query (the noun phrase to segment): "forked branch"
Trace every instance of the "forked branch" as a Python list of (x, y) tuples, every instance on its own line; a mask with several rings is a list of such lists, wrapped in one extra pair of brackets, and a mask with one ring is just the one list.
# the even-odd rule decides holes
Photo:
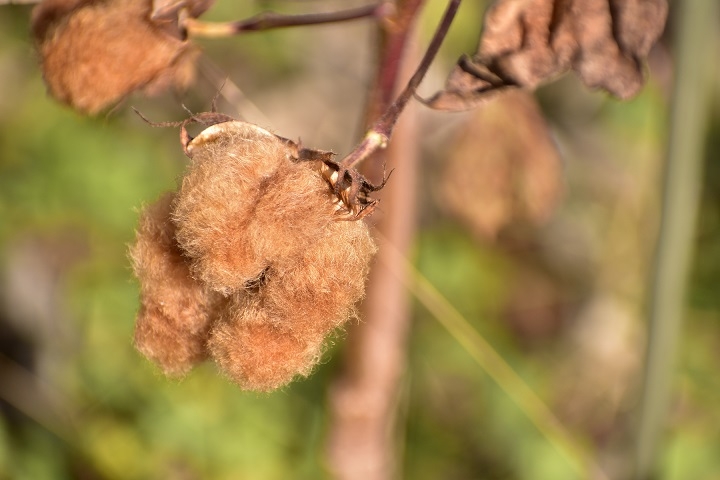
[(417, 88), (423, 79), (436, 55), (451, 25), (460, 4), (461, 0), (451, 0), (420, 64), (403, 91), (380, 118), (371, 128), (357, 147), (339, 163), (344, 167), (349, 169), (357, 165), (373, 153), (379, 149), (385, 148), (392, 134), (393, 129), (400, 115), (409, 101), (414, 95)]

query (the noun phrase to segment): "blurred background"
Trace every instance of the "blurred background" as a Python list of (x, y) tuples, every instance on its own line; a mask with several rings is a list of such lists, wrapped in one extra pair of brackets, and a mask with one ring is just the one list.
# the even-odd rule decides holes
[[(127, 259), (127, 245), (133, 240), (138, 208), (174, 187), (186, 164), (175, 129), (151, 128), (128, 109), (132, 104), (154, 122), (185, 119), (181, 105), (203, 112), (226, 77), (220, 109), (313, 147), (347, 154), (361, 134), (365, 95), (372, 75), (373, 37), (370, 21), (273, 31), (199, 42), (205, 53), (197, 85), (186, 96), (133, 97), (100, 118), (83, 118), (47, 97), (28, 34), (30, 6), (0, 5), (0, 479), (313, 479), (329, 477), (325, 453), (329, 418), (327, 391), (338, 370), (346, 335), (337, 334), (315, 374), (270, 395), (243, 392), (218, 375), (212, 364), (203, 365), (181, 381), (167, 380), (132, 348), (132, 334), (139, 293)], [(417, 108), (422, 156), (418, 189), (418, 229), (410, 257), (416, 268), (554, 412), (574, 444), (610, 472), (627, 463), (641, 388), (646, 334), (646, 303), (659, 216), (661, 173), (667, 145), (673, 70), (671, 27), (649, 56), (649, 83), (633, 101), (619, 102), (602, 93), (588, 91), (570, 74), (540, 89), (535, 97), (513, 93), (470, 113), (452, 114)], [(568, 457), (519, 405), (523, 403), (486, 374), (454, 335), (414, 298), (396, 436), (401, 479), (581, 479)], [(701, 206), (692, 271), (660, 467), (663, 479), (720, 479), (720, 219), (720, 78), (715, 76), (706, 144)], [(420, 93), (426, 97), (438, 90), (461, 53), (475, 52), (484, 3), (466, 1)], [(204, 19), (239, 20), (266, 8), (294, 12), (347, 6), (349, 2), (237, 2), (222, 0)], [(431, 0), (423, 13), (419, 37), (426, 42), (446, 4)]]

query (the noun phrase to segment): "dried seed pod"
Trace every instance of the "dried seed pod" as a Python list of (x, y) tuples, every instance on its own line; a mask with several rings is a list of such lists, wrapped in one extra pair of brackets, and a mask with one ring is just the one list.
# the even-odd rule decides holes
[(533, 89), (571, 69), (577, 73), (585, 85), (591, 88), (600, 88), (621, 99), (629, 99), (637, 94), (645, 82), (644, 62), (652, 46), (660, 36), (664, 28), (668, 12), (668, 0), (497, 0), (488, 8), (477, 53), (471, 58), (463, 56), (448, 78), (444, 91), (438, 93), (427, 102), (432, 108), (455, 111), (469, 109), (481, 104), (502, 90), (518, 87)]
[(443, 174), (436, 186), (441, 206), (449, 213), (457, 217), (479, 238), (491, 240), (507, 227), (538, 226), (546, 222), (555, 209), (562, 192), (562, 172), (561, 159), (539, 106), (531, 93), (521, 90), (515, 90), (499, 95), (495, 100), (477, 108), (462, 130), (453, 140), (452, 147), (443, 162)]
[(164, 22), (155, 23), (151, 20), (152, 0), (45, 0), (33, 9), (32, 30), (41, 58), (44, 78), (51, 96), (83, 113), (95, 114), (120, 100), (132, 92), (140, 89), (151, 95), (172, 86), (183, 90), (193, 81), (195, 60), (198, 52), (189, 42), (179, 37), (179, 28)]
[(178, 227), (177, 238), (180, 245), (192, 260), (191, 269), (194, 275), (214, 289), (226, 295), (243, 288), (274, 262), (292, 256), (317, 240), (333, 218), (334, 208), (328, 186), (318, 173), (310, 167), (310, 162), (296, 162), (293, 158), (297, 151), (292, 144), (256, 126), (242, 122), (232, 121), (210, 126), (188, 144), (187, 151), (192, 160), (179, 192), (174, 217)]
[(175, 225), (169, 220), (174, 194), (166, 194), (155, 203), (145, 208), (141, 216), (135, 244), (130, 248), (130, 255), (135, 273), (141, 284), (141, 307), (137, 318), (135, 334), (135, 344), (139, 351), (159, 365), (167, 375), (182, 375), (199, 362), (207, 358), (206, 343), (211, 323), (214, 318), (216, 299), (214, 294), (191, 278), (186, 260), (175, 242)]

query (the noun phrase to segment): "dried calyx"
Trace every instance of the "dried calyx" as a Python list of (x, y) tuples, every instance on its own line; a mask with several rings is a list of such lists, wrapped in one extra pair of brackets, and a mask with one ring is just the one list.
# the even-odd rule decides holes
[[(333, 165), (330, 153), (310, 150), (253, 125), (213, 113), (195, 115), (188, 121), (209, 125), (197, 137), (190, 139), (183, 123), (182, 144), (191, 161), (178, 192), (164, 198), (144, 211), (131, 256), (141, 287), (141, 303), (135, 338), (138, 349), (169, 374), (181, 374), (209, 355), (234, 382), (246, 389), (270, 391), (287, 383), (296, 375), (307, 375), (321, 356), (324, 338), (355, 314), (354, 305), (364, 294), (364, 282), (375, 247), (366, 225), (358, 220), (365, 207), (353, 204), (352, 195), (342, 188), (340, 196), (335, 193), (337, 183), (323, 175)], [(373, 205), (364, 192), (358, 201)]]

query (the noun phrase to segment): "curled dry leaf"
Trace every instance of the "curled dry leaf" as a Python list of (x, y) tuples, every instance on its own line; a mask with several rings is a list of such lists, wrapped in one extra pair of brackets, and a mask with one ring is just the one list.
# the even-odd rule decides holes
[(168, 12), (156, 21), (151, 19), (153, 6), (151, 0), (43, 0), (32, 12), (32, 33), (41, 58), (43, 75), (50, 94), (58, 100), (83, 113), (95, 114), (117, 102), (134, 91), (141, 90), (148, 94), (157, 93), (169, 87), (185, 89), (194, 79), (194, 63), (199, 51), (185, 40), (178, 22), (180, 13), (194, 15), (210, 5), (205, 2), (182, 2), (185, 10), (174, 10), (175, 18), (168, 17)]
[(538, 105), (530, 93), (517, 90), (500, 95), (496, 100), (478, 108), (458, 137), (446, 162), (439, 191), (441, 204), (462, 221), (479, 237), (492, 239), (505, 227), (521, 224), (537, 225), (549, 218), (562, 192), (561, 163), (559, 155)]
[(449, 76), (445, 89), (427, 102), (431, 107), (443, 110), (462, 110), (474, 107), (501, 89), (516, 87), (535, 88), (540, 84), (573, 69), (588, 87), (603, 89), (622, 99), (628, 99), (638, 93), (644, 83), (643, 62), (649, 51), (664, 29), (668, 8), (666, 0), (498, 0), (490, 8), (485, 17), (484, 28), (477, 53), (471, 58), (464, 56)]

